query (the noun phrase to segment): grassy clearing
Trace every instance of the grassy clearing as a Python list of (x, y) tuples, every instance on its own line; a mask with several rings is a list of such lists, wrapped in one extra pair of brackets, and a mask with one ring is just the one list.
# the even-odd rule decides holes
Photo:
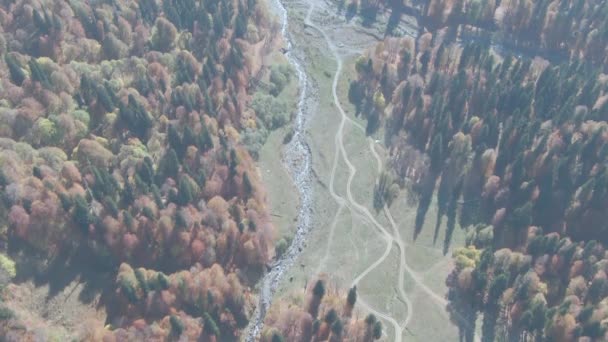
[[(307, 29), (296, 32), (296, 42), (303, 42), (307, 70), (318, 91), (318, 100), (310, 110), (314, 113), (309, 123), (309, 139), (313, 157), (313, 168), (318, 178), (314, 191), (314, 209), (313, 228), (305, 248), (294, 266), (287, 274), (277, 292), (277, 298), (287, 298), (304, 287), (308, 279), (318, 271), (330, 274), (333, 281), (342, 287), (348, 287), (353, 279), (375, 262), (385, 251), (386, 243), (377, 230), (359, 215), (351, 212), (346, 206), (338, 212), (339, 207), (330, 195), (328, 189), (335, 150), (335, 134), (341, 119), (331, 97), (331, 84), (336, 65), (316, 31)], [(390, 209), (406, 245), (407, 262), (433, 291), (440, 295), (446, 293), (445, 279), (451, 267), (450, 257), (442, 254), (443, 233), (445, 229), (445, 218), (437, 245), (433, 247), (432, 238), (435, 224), (436, 206), (435, 201), (430, 207), (423, 231), (416, 242), (412, 241), (413, 227), (416, 208), (407, 204), (406, 195), (403, 190)], [(406, 317), (408, 309), (401, 300), (397, 292), (399, 256), (397, 248), (394, 244), (388, 257), (359, 283), (358, 293), (373, 308), (390, 315), (400, 322)], [(413, 317), (402, 337), (407, 341), (413, 340), (450, 341), (458, 339), (457, 329), (448, 321), (445, 309), (434, 305), (407, 274), (405, 280), (406, 291), (413, 303)], [(358, 169), (352, 184), (352, 192), (355, 200), (368, 208), (375, 216), (376, 220), (390, 231), (390, 224), (382, 213), (376, 214), (372, 206), (373, 188), (378, 174), (376, 161), (370, 151), (368, 139), (360, 129), (347, 122), (344, 131), (344, 143), (350, 162)], [(355, 57), (345, 61), (338, 89), (341, 104), (352, 119), (365, 128), (365, 121), (354, 117), (354, 109), (347, 99), (348, 85), (355, 76), (353, 62)], [(341, 196), (345, 196), (348, 170), (345, 164), (340, 158), (335, 178), (335, 190)], [(275, 204), (274, 195), (282, 202), (286, 192), (281, 190), (280, 179), (273, 177), (268, 179), (270, 202)], [(291, 12), (291, 25), (301, 26), (307, 9), (302, 7)], [(465, 233), (457, 227), (454, 236), (452, 246), (461, 246)], [(386, 152), (376, 145), (377, 153), (384, 159)], [(392, 329), (387, 328), (388, 341), (394, 340)], [(268, 144), (268, 155), (272, 156), (274, 146)], [(384, 134), (378, 131), (373, 138), (378, 139)], [(332, 235), (331, 230), (335, 221), (335, 227)], [(287, 211), (288, 207), (276, 210)]]
[[(275, 228), (277, 239), (284, 238), (290, 238), (295, 232), (299, 201), (297, 190), (294, 186), (290, 176), (282, 163), (282, 149), (285, 136), (292, 130), (292, 125), (289, 124), (270, 132), (266, 141), (259, 152), (258, 167), (264, 184), (267, 184), (266, 188), (273, 224)], [(293, 111), (292, 116), (294, 115), (299, 92), (298, 87), (298, 81), (296, 76), (293, 74), (290, 80), (281, 93), (278, 94), (277, 99), (288, 103), (288, 107)], [(276, 52), (268, 58), (272, 64), (278, 63), (283, 64), (288, 62), (282, 53)], [(270, 72), (266, 72), (266, 83)]]
[[(429, 208), (422, 232), (416, 241), (413, 240), (413, 230), (416, 213), (416, 207), (407, 204), (407, 195), (404, 189), (393, 203), (390, 209), (391, 214), (399, 227), (401, 236), (406, 244), (406, 259), (411, 268), (423, 275), (424, 283), (436, 293), (441, 294), (447, 293), (445, 279), (451, 270), (451, 250), (455, 247), (464, 246), (465, 232), (457, 225), (454, 232), (450, 251), (445, 257), (442, 252), (443, 241), (447, 220), (444, 216), (436, 245), (433, 244), (433, 236), (436, 222), (437, 206), (435, 197)], [(404, 339), (419, 341), (419, 340), (446, 341), (456, 340), (458, 335), (457, 328), (446, 319), (447, 311), (430, 302), (425, 293), (417, 289), (412, 279), (406, 276), (406, 285), (409, 293), (416, 293), (412, 298), (415, 313), (411, 322), (408, 326), (409, 331), (404, 332)], [(348, 88), (350, 81), (347, 75), (354, 75), (354, 57), (350, 62), (351, 69), (347, 70), (339, 86), (339, 94), (342, 105), (353, 119), (364, 125), (364, 121), (353, 117), (354, 107), (348, 101)], [(371, 208), (371, 199), (373, 188), (368, 183), (368, 187), (353, 187), (353, 194), (357, 200)], [(361, 166), (366, 164), (374, 166), (372, 174), (375, 174), (375, 166), (376, 162), (371, 155), (366, 158), (360, 154), (349, 152), (353, 157), (351, 161), (359, 170), (369, 170)], [(379, 222), (388, 228), (389, 224), (382, 214), (376, 217)], [(362, 131), (356, 130), (347, 139), (355, 139)], [(382, 156), (387, 153), (376, 146), (378, 152)], [(383, 132), (376, 132), (375, 138), (383, 136)], [(366, 177), (362, 171), (361, 178)], [(368, 146), (365, 151), (370, 151)]]
[(291, 178), (282, 164), (281, 155), (281, 151), (283, 144), (283, 139), (290, 129), (289, 127), (285, 127), (271, 132), (266, 142), (260, 151), (258, 165), (263, 181), (266, 186), (272, 221), (278, 238), (293, 236), (296, 228), (296, 221), (298, 212), (299, 200), (297, 190), (294, 186)]
[[(408, 205), (406, 190), (402, 190), (390, 209), (391, 214), (399, 227), (401, 236), (406, 244), (406, 259), (411, 268), (423, 275), (424, 283), (436, 293), (441, 294), (447, 293), (447, 287), (444, 280), (451, 270), (451, 251), (456, 247), (463, 246), (466, 232), (457, 225), (453, 235), (450, 251), (444, 257), (442, 250), (447, 218), (444, 217), (436, 244), (433, 244), (433, 236), (436, 222), (437, 208), (435, 197), (430, 205), (422, 231), (417, 240), (413, 241), (413, 231), (416, 213), (416, 207)], [(446, 319), (446, 311), (431, 303), (424, 292), (416, 290), (415, 284), (411, 278), (406, 277), (406, 286), (409, 287), (408, 294), (415, 290), (414, 311), (415, 315), (408, 328), (415, 336), (406, 331), (403, 337), (412, 340), (452, 341), (457, 339), (457, 328)], [(356, 74), (354, 68), (355, 57), (345, 63), (345, 71), (338, 88), (341, 104), (351, 118), (364, 126), (364, 121), (354, 117), (355, 108), (348, 101), (348, 88), (352, 77)], [(352, 163), (357, 167), (360, 178), (365, 178), (364, 170), (368, 170), (369, 174), (376, 174), (375, 166), (376, 162), (371, 154), (366, 158), (355, 151), (348, 151)], [(369, 179), (367, 187), (353, 187), (353, 194), (356, 200), (371, 207), (373, 184), (369, 186)], [(344, 140), (360, 139), (361, 131), (357, 129)], [(376, 217), (380, 223), (386, 227), (390, 225), (382, 214)], [(366, 163), (373, 166), (372, 172), (362, 166)], [(383, 132), (377, 132), (373, 139), (378, 139), (383, 136)], [(377, 150), (381, 157), (387, 153), (376, 146)], [(355, 148), (356, 144), (348, 143)], [(364, 150), (369, 152), (369, 146)]]
[(455, 326), (449, 320), (444, 310), (435, 305), (431, 304), (425, 293), (416, 292), (412, 297), (413, 305), (416, 309), (415, 314), (412, 318), (411, 324), (408, 327), (403, 336), (405, 341), (458, 341), (458, 332)]

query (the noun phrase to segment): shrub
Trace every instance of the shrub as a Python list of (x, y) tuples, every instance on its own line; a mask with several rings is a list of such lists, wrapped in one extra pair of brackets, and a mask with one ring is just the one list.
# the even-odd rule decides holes
[(15, 314), (11, 309), (4, 306), (0, 306), (0, 321), (10, 320), (11, 319), (15, 317)]
[(277, 258), (281, 257), (286, 251), (289, 246), (289, 245), (285, 238), (281, 238), (276, 244), (275, 249)]
[(278, 94), (282, 92), (285, 87), (289, 82), (291, 77), (291, 67), (287, 64), (280, 64), (271, 66), (270, 81), (272, 85), (270, 92), (273, 96), (277, 96)]
[(288, 111), (288, 107), (285, 102), (274, 97), (260, 92), (259, 92), (254, 95), (252, 103), (252, 107), (255, 111), (257, 116), (262, 120), (265, 126), (271, 129), (275, 129), (281, 127), (287, 123), (289, 119)]
[(16, 275), (16, 265), (14, 261), (4, 254), (0, 254), (0, 269), (6, 273), (10, 278), (14, 278)]

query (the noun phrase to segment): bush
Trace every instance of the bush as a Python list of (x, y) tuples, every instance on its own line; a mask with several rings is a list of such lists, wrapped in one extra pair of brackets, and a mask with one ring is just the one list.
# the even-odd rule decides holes
[(292, 129), (284, 136), (283, 140), (283, 144), (286, 145), (286, 144), (290, 143), (293, 137), (294, 133), (293, 129)]
[(284, 238), (281, 238), (277, 243), (275, 247), (276, 253), (277, 258), (279, 258), (285, 253), (289, 246), (289, 245), (288, 241)]
[(90, 122), (90, 115), (87, 111), (79, 109), (72, 112), (71, 115), (74, 119), (81, 122), (87, 126), (87, 128)]
[(291, 76), (292, 71), (290, 66), (287, 64), (282, 64), (278, 65), (273, 65), (271, 68), (270, 81), (272, 85), (270, 92), (273, 96), (277, 96), (285, 87), (289, 83)]
[(247, 128), (241, 135), (241, 143), (245, 146), (247, 150), (253, 158), (257, 159), (259, 156), (259, 152), (262, 147), (266, 141), (269, 133), (263, 125), (257, 129)]
[(4, 254), (0, 254), (0, 269), (5, 272), (10, 278), (14, 278), (16, 275), (16, 267), (15, 262)]
[(15, 317), (15, 315), (13, 311), (11, 309), (4, 306), (0, 306), (0, 321), (9, 320)]
[(272, 96), (259, 92), (254, 95), (251, 107), (255, 110), (256, 114), (262, 121), (267, 128), (274, 129), (281, 127), (287, 123), (289, 119), (288, 110), (288, 105), (283, 101)]
[(51, 145), (57, 142), (58, 138), (58, 131), (56, 126), (54, 122), (46, 118), (41, 118), (36, 121), (32, 133), (38, 137), (40, 144), (44, 146)]

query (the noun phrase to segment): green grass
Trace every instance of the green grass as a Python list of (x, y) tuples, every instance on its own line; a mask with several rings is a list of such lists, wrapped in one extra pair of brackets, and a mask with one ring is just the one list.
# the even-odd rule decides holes
[(266, 142), (260, 151), (258, 163), (260, 173), (267, 192), (271, 215), (271, 218), (277, 234), (277, 239), (285, 237), (291, 237), (295, 232), (299, 201), (297, 190), (294, 186), (291, 178), (287, 171), (282, 164), (281, 155), (281, 150), (283, 146), (283, 138), (291, 128), (285, 127), (271, 132)]
[[(348, 288), (354, 278), (376, 261), (385, 251), (386, 241), (377, 233), (377, 229), (345, 207), (336, 218), (339, 206), (331, 197), (328, 188), (335, 150), (335, 134), (341, 119), (331, 96), (331, 85), (336, 63), (322, 44), (316, 49), (314, 44), (305, 44), (309, 76), (317, 83), (318, 101), (316, 108), (308, 108), (315, 113), (309, 122), (309, 141), (313, 156), (313, 168), (318, 178), (314, 188), (314, 213), (313, 228), (305, 247), (293, 268), (288, 271), (277, 292), (277, 298), (288, 298), (295, 292), (301, 291), (308, 281), (318, 271), (329, 274), (332, 281), (342, 288)], [(407, 204), (405, 191), (401, 192), (390, 209), (406, 245), (406, 256), (408, 264), (421, 276), (427, 286), (440, 295), (447, 292), (445, 279), (450, 269), (450, 256), (443, 256), (441, 251), (446, 218), (436, 247), (432, 245), (432, 237), (435, 224), (436, 204), (432, 203), (422, 232), (415, 243), (412, 238), (416, 208)], [(393, 245), (389, 257), (359, 282), (358, 293), (366, 302), (377, 310), (390, 314), (400, 323), (405, 318), (408, 310), (401, 300), (397, 289), (399, 257), (397, 246)], [(414, 314), (407, 331), (403, 335), (404, 341), (452, 341), (458, 338), (457, 328), (447, 320), (446, 310), (432, 303), (425, 293), (416, 288), (415, 282), (406, 274), (405, 285), (407, 294), (414, 304)], [(352, 184), (352, 192), (355, 200), (368, 208), (378, 222), (392, 232), (391, 226), (382, 213), (376, 214), (372, 205), (373, 188), (378, 175), (376, 161), (370, 152), (368, 139), (362, 131), (347, 122), (344, 131), (344, 143), (350, 162), (358, 169)], [(345, 61), (338, 89), (341, 103), (349, 116), (365, 128), (365, 121), (354, 117), (354, 108), (347, 100), (348, 85), (355, 76), (353, 60)], [(287, 192), (283, 190), (283, 182), (274, 170), (267, 183), (273, 212), (288, 212), (289, 208), (280, 206), (294, 199), (284, 199)], [(345, 163), (340, 158), (335, 179), (335, 190), (341, 196), (345, 196), (348, 171)], [(272, 156), (276, 153), (277, 143), (269, 139), (261, 166), (271, 165)], [(452, 246), (461, 246), (465, 233), (457, 226)], [(297, 36), (297, 41), (310, 38), (317, 32), (311, 31)], [(392, 328), (384, 321), (389, 341), (394, 340)], [(335, 217), (336, 223), (333, 239), (329, 239), (331, 226)], [(384, 159), (386, 152), (377, 146), (377, 151)], [(372, 138), (379, 139), (384, 135), (380, 130)], [(291, 25), (302, 25), (296, 20), (292, 20)], [(297, 12), (296, 17), (303, 18), (303, 13)], [(327, 249), (330, 255), (324, 259)]]
[[(285, 137), (292, 129), (291, 123), (278, 129), (271, 131), (265, 143), (259, 151), (259, 157), (257, 165), (267, 192), (272, 221), (275, 228), (277, 240), (281, 238), (291, 238), (295, 232), (299, 201), (297, 190), (294, 186), (290, 176), (282, 163), (282, 157), (283, 141)], [(290, 81), (278, 96), (278, 99), (287, 102), (294, 113), (297, 105), (298, 93), (299, 93), (297, 76), (292, 75)], [(276, 53), (271, 57), (272, 63), (288, 63), (282, 53)], [(271, 72), (267, 72), (267, 77)]]

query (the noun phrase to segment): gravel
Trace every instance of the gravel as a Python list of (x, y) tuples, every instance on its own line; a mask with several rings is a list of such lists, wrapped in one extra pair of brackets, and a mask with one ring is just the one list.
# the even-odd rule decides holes
[(286, 57), (295, 70), (298, 78), (300, 93), (295, 118), (293, 124), (293, 138), (285, 148), (283, 154), (283, 163), (291, 176), (299, 193), (300, 203), (297, 220), (297, 228), (291, 244), (285, 253), (271, 265), (271, 270), (262, 278), (260, 285), (259, 302), (246, 330), (245, 341), (250, 342), (256, 341), (262, 331), (265, 317), (277, 288), (284, 274), (293, 264), (305, 246), (306, 238), (312, 227), (312, 190), (313, 178), (311, 154), (306, 135), (306, 125), (310, 114), (308, 110), (308, 101), (316, 98), (314, 90), (309, 83), (308, 77), (301, 63), (301, 57), (293, 47), (288, 29), (288, 16), (285, 8), (280, 0), (272, 0), (270, 3), (271, 9), (280, 18), (282, 25), (282, 34), (287, 42)]

